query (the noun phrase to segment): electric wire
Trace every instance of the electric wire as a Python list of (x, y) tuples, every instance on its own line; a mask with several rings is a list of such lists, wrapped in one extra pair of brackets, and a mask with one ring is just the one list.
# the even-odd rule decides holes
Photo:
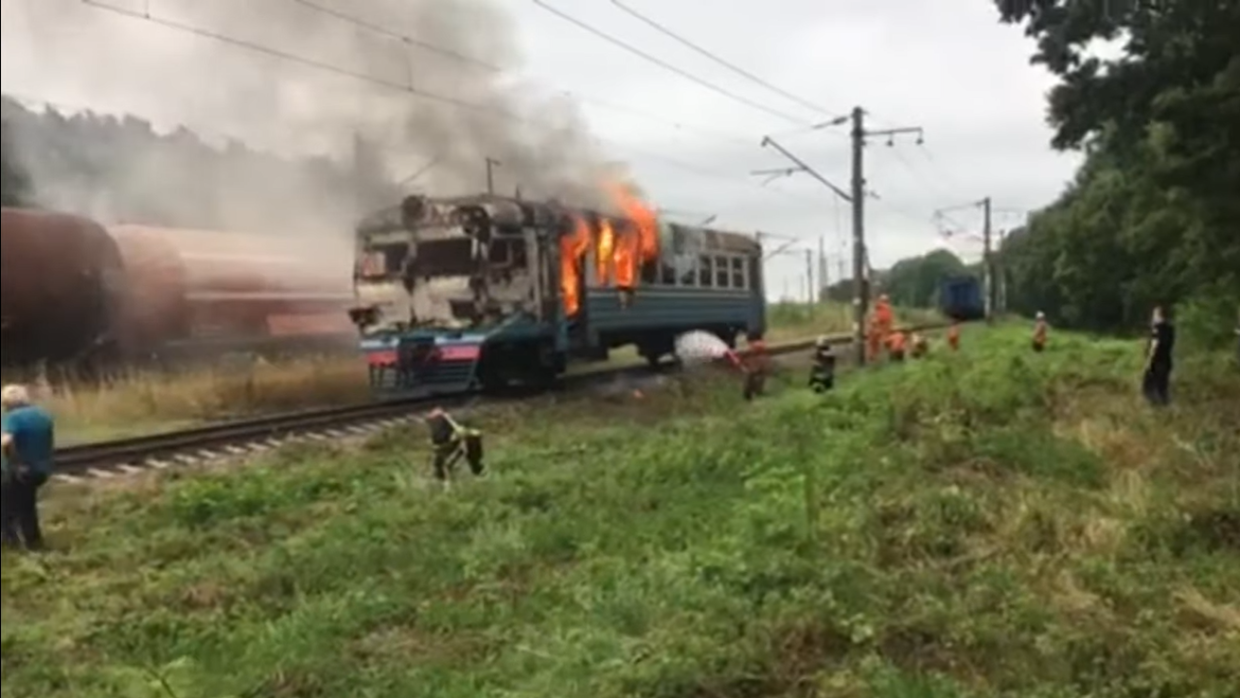
[(626, 51), (715, 93), (754, 109), (800, 125), (808, 125), (805, 120), (737, 94), (686, 71), (589, 24), (561, 10), (550, 5), (543, 0), (531, 0), (535, 5), (582, 30)]
[[(450, 96), (419, 89), (410, 84), (405, 84), (285, 51), (197, 26), (142, 12), (126, 9), (95, 0), (80, 0), (84, 5), (140, 21), (150, 22), (168, 29), (243, 48), (258, 53), (391, 90), (406, 93), (414, 97), (486, 116), (498, 117), (522, 123), (545, 125), (545, 122), (495, 106), (475, 103)], [(594, 142), (608, 144), (699, 175), (754, 187), (754, 183), (748, 179), (707, 169), (618, 141), (591, 136)], [(764, 189), (787, 197), (821, 206), (821, 202), (777, 189)]]
[(617, 0), (610, 0), (614, 6), (662, 34), (716, 63), (756, 84), (784, 97), (810, 110), (829, 117), (836, 117), (836, 113), (775, 85), (745, 69), (732, 63), (670, 29), (665, 25)]

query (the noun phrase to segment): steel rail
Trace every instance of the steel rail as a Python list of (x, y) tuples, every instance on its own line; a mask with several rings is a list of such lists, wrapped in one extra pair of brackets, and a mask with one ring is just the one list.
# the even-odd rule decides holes
[[(365, 434), (390, 425), (400, 418), (406, 418), (429, 406), (458, 407), (472, 403), (481, 397), (491, 400), (522, 400), (546, 392), (518, 393), (486, 396), (477, 393), (419, 396), (284, 413), (219, 423), (182, 430), (58, 448), (55, 453), (56, 475), (59, 479), (75, 480), (90, 476), (105, 477), (198, 462), (270, 448), (291, 437), (319, 435), (336, 438)], [(595, 384), (630, 374), (648, 375), (658, 370), (645, 366), (627, 366), (564, 376), (560, 384), (565, 389)], [(817, 338), (781, 342), (766, 348), (769, 355), (785, 355), (807, 350), (815, 346)], [(832, 345), (848, 344), (853, 341), (851, 333), (826, 336)], [(901, 328), (909, 332), (941, 329), (947, 325), (939, 323)], [(749, 350), (741, 350), (738, 354), (747, 355)]]

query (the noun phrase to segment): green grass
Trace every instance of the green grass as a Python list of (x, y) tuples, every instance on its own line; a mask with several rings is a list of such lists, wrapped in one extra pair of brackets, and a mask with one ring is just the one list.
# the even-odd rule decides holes
[(752, 406), (741, 404), (735, 383), (690, 382), (645, 397), (547, 403), (539, 416), (514, 408), (487, 415), (494, 476), (443, 492), (427, 487), (421, 432), (387, 434), (355, 453), (296, 447), (252, 468), (93, 492), (62, 490), (51, 503), (53, 541), (66, 552), (3, 561), (3, 694), (47, 698), (431, 697), (736, 698), (815, 696), (926, 698), (1001, 696), (1130, 698), (1234, 696), (1240, 677), (1240, 377), (1219, 360), (1185, 360), (1178, 378), (1179, 408), (1155, 414), (1134, 397), (1137, 346), (1057, 335), (1045, 356), (1026, 353), (1026, 331), (968, 332), (963, 353), (850, 376), (840, 391), (823, 399), (789, 387)]

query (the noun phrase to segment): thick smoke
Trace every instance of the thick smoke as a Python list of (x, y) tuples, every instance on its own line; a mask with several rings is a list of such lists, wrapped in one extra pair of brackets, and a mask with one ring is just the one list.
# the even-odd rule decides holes
[[(110, 219), (132, 214), (133, 205), (120, 214), (115, 201), (139, 199), (152, 212), (180, 208), (178, 218), (223, 221), (228, 228), (252, 227), (253, 220), (340, 230), (368, 208), (392, 202), (383, 200), (413, 190), (446, 195), (479, 192), (486, 188), (486, 159), (494, 159), (495, 190), (533, 198), (552, 197), (589, 205), (600, 204), (599, 185), (605, 178), (628, 178), (625, 170), (605, 161), (572, 103), (511, 77), (520, 64), (515, 23), (495, 0), (101, 0), (121, 9), (188, 26), (335, 67), (349, 76), (85, 5), (77, 0), (3, 0), (3, 70), (5, 91), (97, 107), (99, 112), (133, 112), (164, 126), (180, 124), (208, 139), (230, 134), (257, 148), (296, 156), (327, 155), (348, 168), (361, 167), (349, 185), (322, 172), (292, 176), (265, 158), (239, 156), (214, 167), (198, 168), (171, 155), (168, 148), (108, 148), (104, 191), (89, 191), (13, 134), (37, 196), (42, 202)], [(476, 111), (416, 96), (415, 90), (482, 107)], [(406, 34), (459, 56), (450, 57), (392, 37)], [(356, 18), (383, 30), (361, 27), (311, 5)], [(358, 138), (372, 147), (353, 157)]]

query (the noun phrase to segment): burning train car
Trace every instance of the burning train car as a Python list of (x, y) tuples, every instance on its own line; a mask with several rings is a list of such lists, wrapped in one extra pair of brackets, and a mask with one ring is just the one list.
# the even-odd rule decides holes
[(58, 363), (105, 360), (126, 362), (215, 356), (228, 351), (284, 351), (345, 345), (354, 331), (346, 313), (352, 302), (348, 243), (309, 242), (287, 237), (121, 225), (107, 228), (87, 219), (63, 214), (7, 209), (3, 213), (3, 362), (7, 366), (43, 361)]
[(632, 344), (652, 364), (674, 351), (675, 336), (690, 330), (711, 331), (732, 345), (741, 333), (758, 338), (766, 331), (761, 247), (751, 236), (660, 221), (651, 209), (622, 191), (616, 191), (617, 215), (489, 195), (446, 199), (408, 197), (399, 206), (374, 213), (357, 227), (356, 306), (350, 313), (359, 330), (375, 388), (382, 391), (424, 389), (448, 391), (552, 381), (574, 360), (606, 360), (611, 349)]

